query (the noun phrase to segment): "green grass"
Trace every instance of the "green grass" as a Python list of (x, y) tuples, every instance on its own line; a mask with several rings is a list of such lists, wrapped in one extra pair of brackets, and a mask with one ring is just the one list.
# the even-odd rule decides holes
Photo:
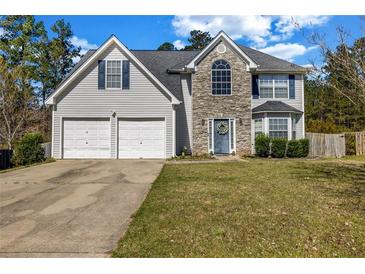
[(358, 161), (365, 161), (365, 154), (361, 155), (350, 155), (346, 156), (343, 158), (341, 159), (345, 160)]
[(245, 162), (214, 163), (177, 165), (167, 164), (154, 184), (144, 203), (135, 215), (129, 229), (113, 253), (113, 257), (365, 257), (365, 162), (355, 165), (341, 161), (328, 162), (317, 160), (287, 160), (251, 159)]

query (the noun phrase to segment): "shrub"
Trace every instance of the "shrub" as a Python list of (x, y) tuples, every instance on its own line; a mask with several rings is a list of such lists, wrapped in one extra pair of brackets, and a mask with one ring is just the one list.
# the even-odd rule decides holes
[(307, 139), (302, 139), (298, 140), (292, 140), (288, 141), (287, 150), (287, 154), (286, 152), (287, 157), (294, 158), (307, 157), (309, 152), (309, 140)]
[(274, 158), (283, 158), (285, 155), (286, 151), (287, 139), (283, 138), (274, 138), (273, 140), (272, 138), (271, 153)]
[(259, 134), (255, 139), (255, 149), (256, 155), (260, 156), (261, 157), (268, 157), (270, 153), (270, 144), (271, 138), (264, 134)]
[(43, 141), (42, 135), (39, 133), (26, 133), (20, 140), (16, 145), (12, 159), (13, 164), (17, 166), (23, 165), (27, 165), (43, 161), (44, 159), (44, 149), (40, 146)]
[(300, 145), (299, 140), (290, 140), (289, 142), (288, 140), (287, 151), (287, 157), (292, 158), (301, 157), (297, 155), (301, 154), (300, 153)]
[(298, 157), (307, 157), (309, 153), (309, 140), (307, 139), (300, 139), (299, 141), (301, 149), (301, 151), (300, 149), (301, 155)]

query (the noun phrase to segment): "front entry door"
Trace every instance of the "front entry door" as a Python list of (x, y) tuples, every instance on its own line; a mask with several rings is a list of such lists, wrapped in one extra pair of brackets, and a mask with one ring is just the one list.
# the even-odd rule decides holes
[(215, 119), (214, 122), (214, 153), (217, 154), (229, 154), (229, 119)]

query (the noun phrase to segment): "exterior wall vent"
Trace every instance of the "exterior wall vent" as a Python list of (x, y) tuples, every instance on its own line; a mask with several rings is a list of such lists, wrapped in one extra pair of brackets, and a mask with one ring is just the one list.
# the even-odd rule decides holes
[(225, 53), (226, 51), (226, 46), (223, 44), (221, 44), (217, 46), (217, 52), (221, 54)]

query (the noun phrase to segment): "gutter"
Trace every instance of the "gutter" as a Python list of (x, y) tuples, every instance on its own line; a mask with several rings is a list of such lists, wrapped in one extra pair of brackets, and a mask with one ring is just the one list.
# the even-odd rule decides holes
[(270, 110), (266, 110), (264, 111), (252, 111), (252, 114), (265, 113), (303, 113), (303, 111), (297, 110), (298, 111), (290, 110), (291, 111), (287, 110), (279, 111)]

